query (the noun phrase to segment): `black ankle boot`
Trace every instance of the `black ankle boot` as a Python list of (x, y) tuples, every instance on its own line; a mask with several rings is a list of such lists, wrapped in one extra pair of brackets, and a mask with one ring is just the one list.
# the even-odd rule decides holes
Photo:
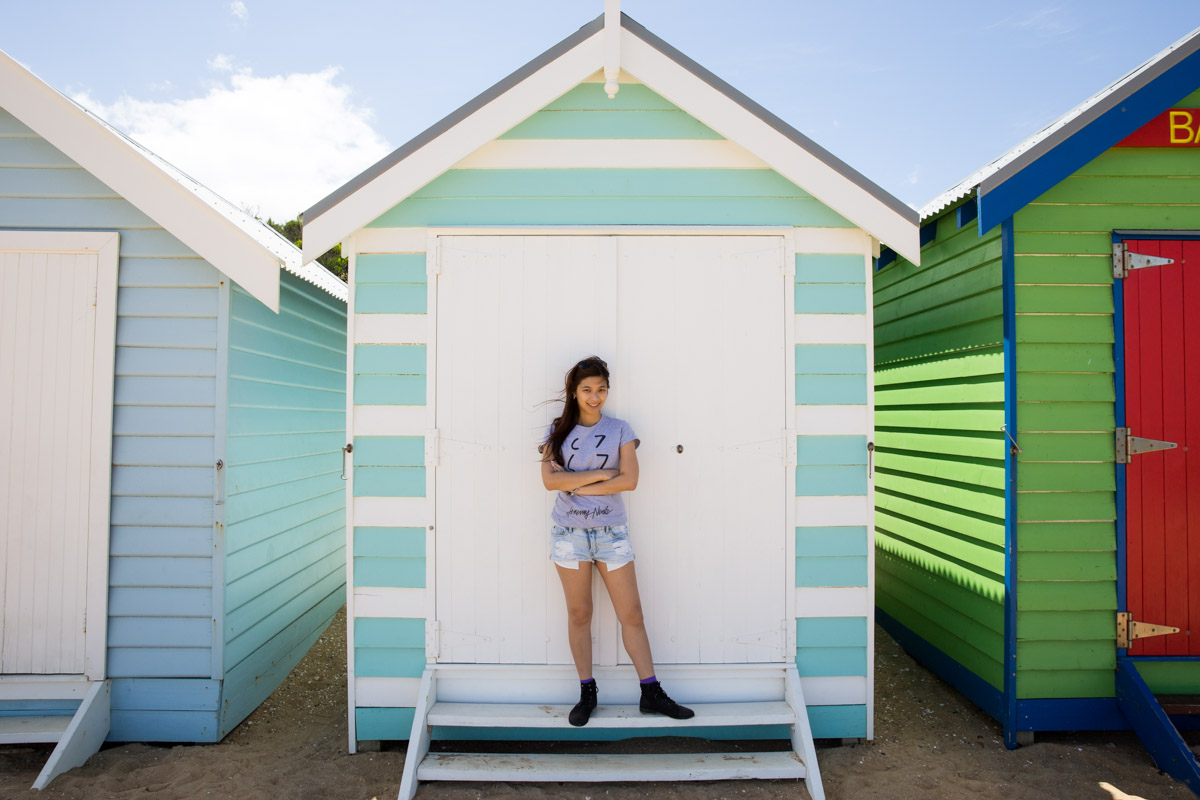
[(580, 685), (580, 700), (573, 708), (569, 714), (568, 721), (573, 726), (580, 727), (586, 725), (592, 712), (597, 706), (598, 685), (594, 680)]
[(639, 706), (640, 713), (655, 713), (662, 714), (675, 719), (691, 719), (694, 715), (694, 710), (680, 705), (671, 699), (665, 692), (658, 681), (641, 685), (641, 698)]

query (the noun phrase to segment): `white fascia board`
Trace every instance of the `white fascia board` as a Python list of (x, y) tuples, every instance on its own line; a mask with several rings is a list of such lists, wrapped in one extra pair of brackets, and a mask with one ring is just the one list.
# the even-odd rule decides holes
[(451, 167), (518, 124), (592, 75), (602, 63), (602, 35), (598, 32), (563, 54), (487, 104), (321, 214), (304, 227), (303, 252), (305, 262), (312, 260), (398, 203)]
[(622, 66), (646, 85), (728, 139), (733, 140), (772, 168), (865, 231), (886, 243), (914, 264), (919, 264), (920, 252), (918, 227), (814, 155), (808, 152), (728, 96), (697, 77), (675, 61), (627, 30), (622, 30)]
[(278, 313), (280, 260), (230, 221), (151, 162), (127, 141), (92, 118), (89, 114), (0, 51), (0, 106), (120, 195), (264, 304)]

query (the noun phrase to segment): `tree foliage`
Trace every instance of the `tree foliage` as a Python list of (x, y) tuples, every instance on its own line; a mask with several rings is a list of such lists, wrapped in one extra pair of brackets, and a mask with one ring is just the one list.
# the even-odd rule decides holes
[[(342, 256), (339, 243), (315, 260), (320, 263), (344, 281), (348, 279), (348, 259)], [(298, 247), (302, 247), (302, 233), (303, 225), (302, 218), (298, 216), (295, 219), (280, 223), (268, 218), (266, 223)]]

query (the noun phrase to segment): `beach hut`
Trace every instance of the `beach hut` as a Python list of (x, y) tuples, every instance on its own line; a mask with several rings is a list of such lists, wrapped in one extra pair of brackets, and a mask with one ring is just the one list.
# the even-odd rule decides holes
[(275, 689), (344, 602), (344, 486), (340, 478), (344, 416), (345, 284), (318, 265), (303, 265), (297, 249), (273, 231), (140, 147), (0, 53), (0, 655), (0, 741), (59, 741), (38, 785), (93, 753), (103, 740), (217, 742)]
[[(351, 261), (349, 418), (353, 471), (348, 511), (350, 748), (371, 740), (410, 740), (402, 797), (415, 790), (415, 779), (624, 780), (808, 775), (814, 797), (821, 793), (810, 737), (872, 737), (871, 349), (867, 279), (877, 241), (917, 259), (916, 212), (610, 5), (601, 15), (305, 212), (306, 255), (341, 241)], [(540, 484), (537, 450), (568, 366), (591, 352), (613, 365), (613, 411), (640, 431), (641, 485), (630, 499), (643, 600), (659, 673), (678, 697), (699, 709), (689, 728), (613, 710), (577, 732), (567, 728), (563, 706), (577, 697), (560, 586), (547, 557), (548, 494)], [(766, 726), (765, 735), (793, 738), (794, 754), (655, 757), (643, 760), (425, 755), (430, 738), (621, 738), (641, 734), (750, 735)], [(637, 691), (607, 599), (597, 601), (593, 638), (605, 703), (631, 703)]]
[[(1182, 746), (1152, 695), (1200, 694), (1200, 601), (1200, 518), (1196, 514), (1200, 443), (1195, 423), (1200, 410), (1200, 322), (1185, 310), (1200, 294), (1200, 90), (1199, 31), (1178, 42), (925, 206), (921, 212), (922, 265), (886, 250), (874, 278), (876, 381), (876, 598), (879, 621), (903, 646), (1003, 723), (1009, 747), (1039, 731), (1134, 727), (1145, 739), (1156, 725), (1164, 738)], [(1153, 749), (1161, 768), (1176, 758)], [(1194, 777), (1195, 759), (1176, 754)], [(1176, 697), (1168, 712), (1188, 705)]]

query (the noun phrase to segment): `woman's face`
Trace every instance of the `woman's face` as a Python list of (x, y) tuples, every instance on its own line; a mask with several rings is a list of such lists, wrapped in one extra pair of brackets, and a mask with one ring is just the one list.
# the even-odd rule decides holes
[(575, 394), (576, 399), (579, 405), (581, 416), (588, 417), (599, 414), (607, 398), (608, 386), (606, 379), (601, 376), (594, 376), (583, 379), (578, 385)]

